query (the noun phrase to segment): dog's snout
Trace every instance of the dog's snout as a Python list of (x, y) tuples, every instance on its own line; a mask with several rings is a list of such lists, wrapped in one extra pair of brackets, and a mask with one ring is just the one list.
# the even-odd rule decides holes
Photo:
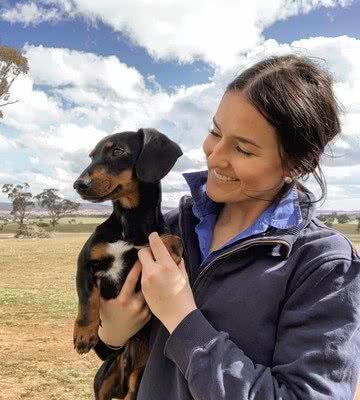
[(78, 191), (83, 192), (89, 189), (90, 185), (89, 183), (83, 180), (79, 179), (75, 181), (73, 185), (73, 188)]

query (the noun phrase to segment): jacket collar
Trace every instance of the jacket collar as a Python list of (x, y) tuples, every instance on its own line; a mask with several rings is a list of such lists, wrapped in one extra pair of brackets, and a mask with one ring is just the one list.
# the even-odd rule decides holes
[[(310, 221), (314, 214), (315, 210), (314, 204), (312, 202), (316, 199), (312, 193), (300, 183), (295, 184), (291, 184), (287, 193), (291, 193), (290, 199), (294, 200), (294, 210), (298, 210), (297, 222), (290, 226), (284, 227), (284, 221), (280, 214), (278, 224), (275, 218), (268, 230), (259, 236), (259, 243), (261, 242), (261, 238), (274, 241), (274, 246), (272, 252), (273, 255), (284, 255), (288, 257), (299, 234)], [(213, 212), (222, 205), (214, 202), (206, 195), (204, 183), (206, 183), (208, 170), (204, 171), (185, 173), (183, 175), (189, 186), (192, 196), (183, 196), (181, 203), (180, 212), (186, 211), (187, 214), (194, 214), (198, 219), (209, 213)], [(284, 196), (281, 200), (289, 198)], [(279, 243), (280, 241), (285, 243)]]
[[(289, 185), (286, 191), (279, 200), (269, 207), (265, 222), (275, 228), (281, 229), (288, 228), (298, 225), (302, 222), (302, 218), (297, 189), (294, 185)], [(186, 173), (182, 174), (187, 182), (194, 200), (194, 204), (193, 209), (194, 215), (200, 219), (211, 213), (216, 213), (222, 207), (222, 203), (215, 203), (209, 198), (205, 190), (206, 183), (208, 175), (208, 170), (196, 172)]]

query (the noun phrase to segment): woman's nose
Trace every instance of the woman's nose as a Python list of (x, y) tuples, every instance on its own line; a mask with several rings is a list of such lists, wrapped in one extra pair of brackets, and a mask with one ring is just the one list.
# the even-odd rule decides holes
[(217, 166), (217, 167), (225, 169), (228, 165), (229, 161), (228, 162), (228, 157), (226, 153), (226, 151), (224, 151), (224, 147), (217, 143), (217, 145), (213, 147), (211, 152), (208, 158), (208, 163), (209, 161), (213, 167)]

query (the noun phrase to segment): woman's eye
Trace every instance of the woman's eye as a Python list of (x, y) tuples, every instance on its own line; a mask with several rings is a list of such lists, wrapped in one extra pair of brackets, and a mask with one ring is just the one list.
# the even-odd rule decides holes
[(213, 129), (209, 129), (209, 133), (210, 133), (215, 136), (220, 136), (217, 134), (216, 133)]
[[(239, 147), (236, 147), (236, 150), (240, 153), (241, 153), (245, 156), (250, 157), (248, 156), (252, 156), (252, 153), (247, 152), (243, 150)], [(210, 133), (215, 136), (218, 137), (220, 137), (220, 135), (216, 133), (213, 129), (209, 129), (209, 133)]]
[(243, 150), (239, 147), (236, 148), (238, 152), (244, 154), (244, 156), (250, 156), (253, 154), (248, 152), (247, 152)]
[(113, 151), (113, 156), (118, 156), (124, 153), (124, 150), (119, 148), (115, 148)]

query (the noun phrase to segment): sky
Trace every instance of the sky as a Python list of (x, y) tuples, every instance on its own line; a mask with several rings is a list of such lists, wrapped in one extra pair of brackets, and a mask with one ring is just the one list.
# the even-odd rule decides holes
[[(202, 145), (227, 84), (240, 72), (266, 56), (292, 53), (314, 57), (334, 77), (334, 93), (344, 109), (341, 119), (342, 129), (336, 140), (327, 147), (320, 163), (327, 182), (327, 198), (321, 209), (360, 210), (360, 50), (360, 0), (271, 0), (226, 0), (168, 0), (50, 0), (0, 1), (0, 45), (17, 47), (27, 57), (30, 69), (28, 74), (17, 77), (12, 86), (10, 100), (18, 102), (1, 108), (5, 116), (0, 122), (0, 184), (28, 182), (34, 195), (46, 188), (57, 188), (62, 197), (81, 202), (71, 185), (89, 163), (88, 154), (100, 139), (112, 133), (148, 127), (156, 128), (181, 146), (183, 154), (162, 182), (164, 207), (177, 207), (180, 198), (190, 192), (182, 173), (207, 169), (206, 159), (202, 149)], [(320, 191), (312, 178), (304, 183), (318, 196)], [(7, 201), (6, 195), (0, 192), (0, 201)]]

